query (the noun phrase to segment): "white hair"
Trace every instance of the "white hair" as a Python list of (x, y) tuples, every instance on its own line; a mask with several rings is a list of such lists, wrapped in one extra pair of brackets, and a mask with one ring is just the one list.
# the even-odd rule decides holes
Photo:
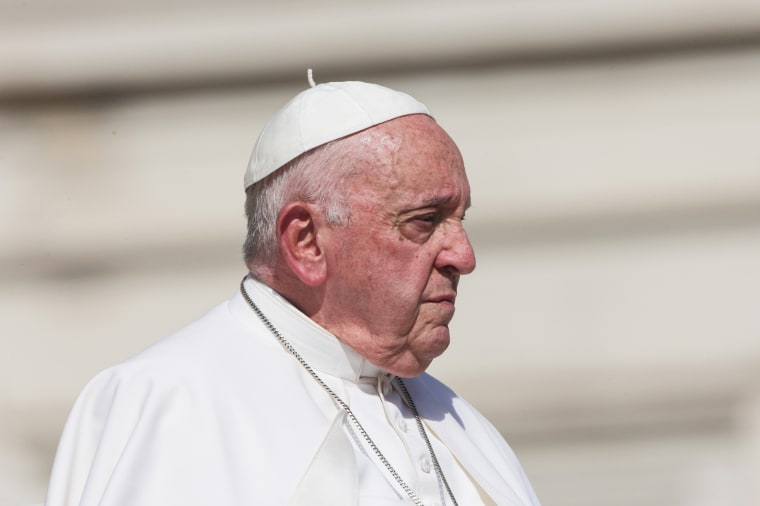
[(347, 188), (350, 177), (369, 165), (380, 161), (379, 150), (370, 146), (380, 140), (370, 132), (366, 131), (319, 146), (299, 156), (262, 180), (250, 186), (246, 191), (245, 209), (247, 220), (247, 235), (243, 248), (244, 259), (255, 275), (262, 267), (271, 266), (277, 251), (277, 238), (276, 223), (279, 212), (287, 203), (297, 201), (314, 203), (320, 208), (330, 225), (347, 225), (350, 219)]

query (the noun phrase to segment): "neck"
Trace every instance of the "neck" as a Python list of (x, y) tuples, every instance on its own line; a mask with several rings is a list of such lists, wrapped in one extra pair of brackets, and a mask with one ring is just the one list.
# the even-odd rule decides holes
[(300, 311), (311, 319), (320, 312), (323, 302), (323, 290), (319, 287), (314, 287), (307, 285), (299, 280), (296, 276), (284, 274), (282, 270), (267, 268), (264, 269), (250, 270), (251, 275), (255, 278), (264, 283), (277, 292)]

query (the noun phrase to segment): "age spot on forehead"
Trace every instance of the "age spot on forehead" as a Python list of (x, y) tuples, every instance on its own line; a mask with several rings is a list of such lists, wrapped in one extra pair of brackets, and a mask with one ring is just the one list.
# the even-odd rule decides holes
[(389, 151), (395, 153), (400, 150), (402, 143), (401, 139), (388, 134), (386, 134), (381, 137), (376, 133), (372, 132), (367, 132), (357, 138), (365, 148), (367, 148), (381, 156)]
[(400, 148), (402, 143), (400, 139), (395, 138), (391, 136), (385, 136), (380, 140), (381, 144), (393, 152), (397, 152)]

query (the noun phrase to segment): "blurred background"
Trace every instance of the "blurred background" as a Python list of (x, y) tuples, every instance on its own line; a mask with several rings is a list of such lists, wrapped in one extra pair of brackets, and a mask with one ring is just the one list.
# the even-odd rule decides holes
[(36, 504), (43, 500), (58, 437), (76, 395), (90, 377), (180, 327), (233, 294), (244, 271), (239, 252), (244, 232), (242, 177), (252, 145), (266, 119), (291, 96), (306, 87), (306, 68), (313, 68), (316, 81), (366, 80), (403, 90), (423, 101), (463, 149), (475, 200), (467, 222), (480, 267), (461, 283), (452, 346), (430, 369), (482, 410), (513, 445), (545, 506), (703, 506), (760, 504), (760, 56), (760, 3), (748, 0), (636, 1), (590, 0), (439, 1), (351, 1), (133, 0), (129, 2), (0, 0), (0, 501), (1, 506)]

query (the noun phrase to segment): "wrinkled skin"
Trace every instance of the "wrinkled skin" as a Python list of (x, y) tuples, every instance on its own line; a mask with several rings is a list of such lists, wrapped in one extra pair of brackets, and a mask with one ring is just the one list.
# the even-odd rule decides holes
[(454, 315), (457, 286), (460, 276), (472, 272), (475, 267), (474, 253), (463, 227), (464, 214), (470, 203), (470, 189), (460, 152), (448, 135), (429, 116), (413, 115), (389, 121), (362, 133), (367, 148), (375, 151), (377, 160), (347, 181), (351, 216), (348, 225), (333, 226), (321, 232), (320, 240), (326, 259), (326, 277), (323, 285), (321, 307), (310, 317), (376, 365), (403, 378), (421, 374), (449, 345), (450, 337), (448, 325)]

